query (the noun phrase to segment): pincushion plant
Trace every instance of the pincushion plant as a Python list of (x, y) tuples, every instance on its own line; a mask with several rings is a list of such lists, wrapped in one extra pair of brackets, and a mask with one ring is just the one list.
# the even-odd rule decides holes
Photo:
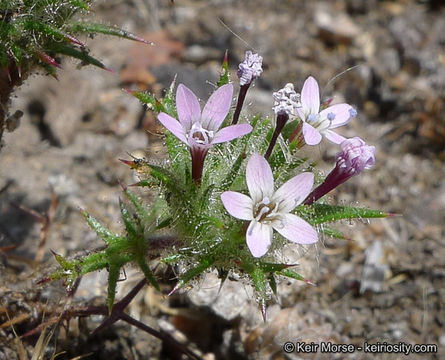
[(8, 109), (9, 99), (14, 88), (19, 85), (34, 71), (40, 69), (56, 78), (56, 69), (61, 67), (59, 57), (63, 55), (80, 60), (82, 65), (93, 65), (106, 69), (105, 65), (89, 54), (89, 49), (76, 37), (82, 34), (94, 35), (100, 33), (148, 43), (151, 43), (121, 29), (98, 23), (88, 22), (81, 19), (88, 13), (93, 0), (0, 0), (0, 142), (5, 128), (10, 130), (15, 127), (11, 123), (15, 117), (8, 117)]
[[(265, 318), (266, 302), (277, 290), (277, 280), (286, 277), (310, 282), (292, 268), (297, 264), (284, 262), (282, 254), (283, 246), (311, 246), (323, 236), (343, 237), (340, 233), (326, 224), (343, 219), (387, 217), (389, 213), (360, 207), (329, 205), (322, 196), (351, 177), (374, 164), (374, 147), (368, 146), (359, 138), (341, 140), (335, 168), (325, 179), (318, 177), (313, 162), (298, 155), (301, 148), (317, 142), (319, 132), (331, 139), (330, 129), (345, 124), (357, 113), (347, 104), (333, 105), (321, 111), (317, 82), (311, 77), (305, 82), (301, 96), (296, 93), (291, 83), (273, 95), (275, 118), (247, 117), (234, 118), (230, 111), (233, 87), (229, 81), (226, 57), (218, 86), (202, 110), (196, 96), (184, 84), (179, 84), (176, 91), (174, 82), (162, 100), (143, 92), (130, 92), (157, 113), (158, 119), (167, 129), (165, 136), (168, 159), (159, 164), (145, 159), (121, 160), (136, 171), (141, 180), (134, 185), (157, 192), (157, 200), (152, 204), (145, 204), (123, 184), (123, 190), (126, 201), (120, 203), (125, 232), (121, 235), (112, 233), (84, 211), (87, 222), (108, 245), (105, 249), (75, 260), (68, 260), (56, 255), (61, 268), (49, 276), (48, 280), (63, 279), (71, 286), (79, 276), (107, 267), (109, 272), (108, 305), (112, 310), (120, 269), (130, 263), (138, 265), (149, 284), (159, 287), (150, 261), (155, 259), (179, 269), (179, 279), (170, 294), (188, 285), (210, 270), (217, 270), (223, 282), (230, 273), (250, 282), (256, 291), (256, 297)], [(238, 75), (245, 88), (260, 75), (262, 58), (249, 52), (246, 61), (240, 65)], [(241, 95), (235, 108), (242, 109), (244, 99)]]

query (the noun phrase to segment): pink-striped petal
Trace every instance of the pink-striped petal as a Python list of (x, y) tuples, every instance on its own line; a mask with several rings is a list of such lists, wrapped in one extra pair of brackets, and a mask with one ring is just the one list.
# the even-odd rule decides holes
[(225, 208), (229, 214), (236, 218), (243, 220), (253, 220), (253, 203), (251, 198), (243, 194), (236, 192), (230, 191), (226, 191), (221, 194), (221, 199)]
[(230, 109), (231, 104), (232, 100), (233, 90), (233, 84), (225, 84), (217, 89), (211, 96), (207, 102), (203, 110), (202, 115), (202, 119), (201, 123), (204, 128), (210, 131), (217, 131), (226, 117)]
[(185, 134), (185, 130), (181, 123), (174, 118), (169, 115), (165, 113), (160, 113), (158, 116), (158, 120), (174, 135), (180, 139), (182, 141), (187, 144), (188, 144)]
[[(329, 127), (331, 129), (347, 124), (351, 118), (351, 114), (353, 107), (347, 104), (336, 104), (325, 109), (320, 112), (320, 120), (328, 119), (332, 121)], [(332, 120), (329, 118), (333, 118)]]
[(322, 138), (321, 134), (312, 126), (306, 122), (303, 122), (303, 133), (304, 139), (307, 145), (316, 145), (320, 143)]
[(303, 113), (307, 116), (310, 114), (318, 114), (320, 106), (320, 100), (319, 87), (317, 81), (310, 75), (304, 82), (301, 94), (301, 101)]
[(324, 136), (330, 141), (336, 144), (341, 144), (346, 138), (338, 134), (331, 130), (327, 130), (324, 132)]
[(314, 180), (314, 174), (309, 172), (305, 172), (294, 177), (289, 180), (280, 187), (275, 193), (273, 197), (273, 201), (279, 205), (278, 211), (288, 213), (305, 200), (309, 194), (312, 188)]
[(212, 143), (213, 144), (221, 143), (233, 140), (234, 139), (245, 135), (251, 132), (252, 130), (252, 126), (248, 124), (236, 124), (238, 125), (233, 125), (223, 128), (216, 133)]
[(176, 94), (176, 104), (177, 112), (179, 120), (185, 129), (190, 129), (192, 125), (195, 121), (199, 120), (201, 116), (201, 110), (198, 99), (195, 95), (189, 88), (182, 84), (180, 84), (177, 89)]
[(262, 201), (266, 196), (271, 200), (274, 190), (274, 181), (272, 172), (270, 166), (264, 157), (263, 157), (257, 153), (253, 153), (247, 164), (246, 173), (246, 180), (249, 191), (250, 194), (254, 203), (258, 203)]
[(281, 220), (277, 220), (272, 223), (273, 228), (279, 232), (282, 236), (295, 243), (302, 244), (312, 244), (318, 241), (318, 235), (316, 231), (309, 223), (297, 216), (292, 214), (285, 214)]
[(266, 254), (271, 244), (273, 235), (272, 226), (268, 225), (253, 220), (251, 221), (247, 230), (246, 237), (247, 244), (250, 251), (253, 256), (258, 258)]

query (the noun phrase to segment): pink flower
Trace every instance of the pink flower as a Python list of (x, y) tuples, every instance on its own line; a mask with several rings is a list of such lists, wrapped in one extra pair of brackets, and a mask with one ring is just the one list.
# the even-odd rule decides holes
[(306, 144), (311, 145), (316, 145), (320, 143), (323, 134), (329, 140), (339, 145), (345, 138), (331, 130), (344, 125), (348, 123), (352, 117), (357, 115), (356, 110), (351, 106), (345, 103), (333, 105), (325, 109), (320, 111), (320, 97), (318, 84), (316, 80), (310, 76), (304, 82), (301, 94), (301, 107), (297, 109), (299, 116), (303, 122), (303, 134)]
[(375, 147), (367, 145), (360, 137), (355, 137), (350, 139), (346, 139), (340, 144), (341, 150), (336, 157), (336, 166), (328, 175), (322, 184), (312, 191), (304, 202), (304, 204), (309, 205), (316, 201), (335, 188), (359, 173), (365, 169), (371, 169), (375, 163)]
[(267, 161), (255, 152), (248, 161), (246, 172), (246, 179), (250, 197), (237, 192), (227, 191), (220, 195), (224, 206), (230, 215), (242, 220), (250, 220), (246, 235), (247, 244), (254, 257), (261, 257), (269, 250), (273, 237), (273, 229), (292, 242), (300, 244), (312, 244), (318, 240), (317, 232), (309, 223), (290, 212), (306, 198), (312, 187), (314, 179), (314, 175), (308, 172), (298, 175), (289, 180), (274, 192), (274, 181), (271, 169)]
[(232, 84), (226, 84), (217, 89), (211, 96), (204, 107), (202, 112), (197, 98), (193, 92), (183, 84), (180, 84), (177, 89), (176, 96), (176, 105), (179, 121), (165, 113), (160, 113), (158, 116), (159, 121), (172, 133), (191, 148), (198, 147), (204, 149), (208, 149), (214, 144), (226, 142), (242, 136), (250, 132), (252, 129), (251, 125), (247, 124), (234, 125), (219, 129), (224, 120), (229, 112), (232, 100), (233, 88)]
[(191, 90), (182, 84), (177, 87), (176, 98), (176, 107), (179, 121), (165, 113), (160, 113), (158, 116), (159, 121), (174, 135), (189, 146), (192, 157), (192, 174), (195, 181), (200, 182), (204, 162), (207, 152), (211, 146), (220, 143), (226, 142), (242, 136), (252, 131), (251, 125), (247, 124), (232, 125), (221, 129), (220, 128), (230, 109), (232, 100), (233, 88), (232, 84), (226, 84), (217, 89), (211, 96), (204, 107), (202, 112), (197, 98)]
[(239, 68), (237, 74), (239, 78), (241, 86), (250, 84), (252, 81), (260, 76), (262, 72), (262, 62), (263, 58), (257, 54), (255, 54), (250, 51), (246, 51), (245, 56), (245, 60), (239, 64)]

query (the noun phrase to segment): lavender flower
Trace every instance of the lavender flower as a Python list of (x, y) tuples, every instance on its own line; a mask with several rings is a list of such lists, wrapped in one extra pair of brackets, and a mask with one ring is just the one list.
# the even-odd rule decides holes
[(250, 51), (246, 51), (245, 58), (243, 62), (239, 64), (239, 68), (237, 74), (239, 78), (240, 82), (240, 91), (238, 95), (237, 103), (233, 117), (232, 124), (237, 124), (244, 101), (248, 90), (253, 80), (257, 78), (261, 75), (262, 71), (262, 57), (257, 54), (254, 54)]
[(217, 89), (211, 96), (204, 107), (202, 112), (197, 98), (193, 92), (183, 84), (180, 84), (177, 89), (176, 96), (176, 105), (179, 121), (165, 113), (160, 113), (158, 116), (159, 121), (174, 135), (189, 146), (192, 158), (192, 173), (193, 179), (199, 183), (202, 176), (203, 163), (209, 148), (215, 144), (226, 142), (242, 136), (252, 131), (251, 125), (245, 124), (234, 125), (219, 129), (230, 109), (232, 99), (233, 89), (232, 84), (226, 84)]
[(313, 173), (306, 172), (294, 177), (281, 186), (278, 190), (274, 192), (274, 181), (271, 169), (267, 161), (255, 152), (248, 161), (246, 172), (246, 179), (250, 197), (237, 192), (227, 191), (220, 195), (224, 206), (231, 215), (242, 220), (250, 220), (246, 235), (247, 244), (254, 257), (261, 257), (267, 252), (271, 244), (273, 236), (273, 229), (292, 242), (300, 244), (312, 244), (318, 240), (317, 232), (310, 224), (290, 212), (306, 198), (312, 188), (314, 177)]
[(273, 109), (276, 115), (280, 113), (287, 113), (291, 119), (296, 117), (297, 113), (297, 108), (301, 107), (300, 94), (297, 94), (294, 89), (294, 85), (291, 83), (287, 83), (284, 88), (283, 88), (278, 91), (273, 93), (273, 97), (275, 101)]
[(239, 64), (239, 68), (237, 74), (239, 78), (241, 86), (249, 84), (255, 79), (261, 75), (262, 71), (262, 62), (263, 58), (257, 54), (254, 54), (250, 51), (246, 51), (245, 56), (245, 60)]
[(342, 151), (337, 154), (336, 165), (326, 178), (324, 182), (317, 187), (307, 198), (304, 202), (304, 204), (309, 205), (316, 201), (329, 192), (352, 177), (359, 174), (362, 170), (371, 168), (375, 163), (375, 147), (366, 145), (366, 144), (360, 137), (356, 137), (344, 140), (340, 145)]
[(320, 97), (318, 83), (311, 75), (304, 83), (301, 94), (301, 108), (297, 108), (298, 114), (303, 122), (303, 134), (305, 141), (308, 145), (316, 145), (320, 143), (323, 134), (329, 140), (339, 145), (345, 138), (331, 130), (344, 125), (348, 123), (353, 116), (354, 118), (357, 114), (354, 108), (347, 104), (337, 104), (320, 111)]

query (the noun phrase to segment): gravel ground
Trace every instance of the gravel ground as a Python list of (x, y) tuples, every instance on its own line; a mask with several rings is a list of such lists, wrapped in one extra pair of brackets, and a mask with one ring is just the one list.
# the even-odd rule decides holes
[[(30, 331), (67, 305), (104, 304), (107, 272), (87, 276), (82, 280), (74, 298), (68, 300), (61, 283), (38, 286), (34, 281), (56, 267), (50, 249), (62, 255), (75, 256), (103, 246), (85, 223), (78, 209), (83, 207), (117, 232), (121, 229), (118, 207), (119, 190), (118, 179), (130, 184), (135, 178), (118, 159), (132, 154), (155, 159), (162, 157), (162, 139), (156, 133), (160, 128), (153, 116), (121, 88), (146, 89), (160, 94), (175, 75), (205, 100), (212, 91), (225, 50), (229, 48), (229, 63), (234, 73), (246, 50), (252, 47), (264, 57), (264, 73), (248, 96), (248, 113), (271, 114), (272, 92), (292, 81), (298, 88), (309, 74), (315, 76), (320, 84), (327, 84), (324, 95), (355, 105), (360, 115), (342, 133), (349, 137), (358, 135), (377, 147), (375, 168), (339, 187), (330, 197), (331, 203), (357, 203), (403, 215), (369, 223), (345, 222), (337, 225), (351, 240), (324, 238), (316, 248), (302, 249), (299, 260), (301, 272), (316, 283), (317, 287), (291, 282), (281, 282), (279, 298), (269, 303), (267, 323), (263, 321), (247, 284), (228, 280), (219, 296), (215, 274), (209, 274), (190, 292), (167, 298), (174, 274), (166, 274), (161, 294), (145, 288), (128, 308), (132, 316), (187, 345), (194, 352), (207, 359), (401, 359), (401, 354), (356, 352), (349, 354), (283, 352), (285, 341), (347, 344), (382, 343), (437, 344), (437, 353), (410, 355), (410, 359), (445, 359), (445, 176), (445, 10), (440, 1), (396, 1), (358, 0), (312, 1), (229, 0), (161, 1), (110, 1), (97, 2), (94, 18), (121, 26), (157, 43), (152, 47), (100, 36), (88, 42), (93, 54), (116, 71), (112, 74), (92, 68), (76, 69), (76, 63), (65, 62), (58, 81), (40, 75), (30, 79), (16, 92), (12, 108), (25, 111), (20, 128), (6, 136), (0, 160), (0, 360), (18, 358), (19, 352), (11, 322), (18, 336)], [(102, 319), (96, 316), (70, 322), (69, 332), (60, 326), (47, 347), (47, 359), (55, 349), (66, 352), (57, 359), (69, 359), (83, 355), (88, 359), (180, 359), (177, 348), (119, 322), (94, 336), (90, 334)], [(52, 191), (58, 200), (45, 245), (39, 249), (41, 223), (28, 210), (50, 215)], [(324, 143), (310, 154), (328, 172), (335, 157), (335, 148)], [(134, 269), (126, 269), (127, 280), (119, 283), (119, 299), (142, 277)], [(38, 336), (23, 338), (23, 346), (31, 355)]]

